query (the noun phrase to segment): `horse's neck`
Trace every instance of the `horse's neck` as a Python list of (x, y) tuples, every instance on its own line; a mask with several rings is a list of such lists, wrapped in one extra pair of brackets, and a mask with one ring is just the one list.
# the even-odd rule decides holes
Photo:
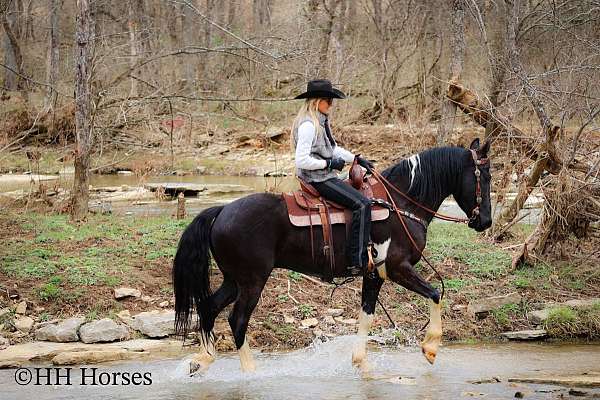
[[(390, 191), (394, 198), (394, 200), (400, 209), (406, 210), (411, 212), (422, 219), (426, 220), (429, 224), (433, 218), (433, 214), (430, 212), (414, 204), (409, 200), (398, 194)], [(439, 196), (434, 196), (437, 198), (422, 199), (418, 197), (409, 196), (418, 203), (431, 210), (437, 212), (443, 202), (451, 193), (449, 186), (448, 189)], [(408, 194), (410, 183), (410, 176), (396, 175), (391, 178), (393, 179), (388, 179), (392, 184), (405, 194)]]

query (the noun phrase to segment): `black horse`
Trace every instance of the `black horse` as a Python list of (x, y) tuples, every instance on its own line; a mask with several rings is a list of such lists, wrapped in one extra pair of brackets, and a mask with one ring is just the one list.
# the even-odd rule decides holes
[[(253, 371), (255, 367), (246, 339), (248, 323), (265, 284), (274, 268), (283, 268), (320, 277), (329, 264), (323, 255), (312, 262), (309, 232), (309, 228), (294, 227), (289, 221), (285, 202), (279, 194), (259, 193), (246, 196), (226, 205), (209, 208), (198, 214), (181, 235), (173, 267), (176, 321), (175, 328), (177, 333), (184, 336), (188, 332), (193, 315), (196, 313), (204, 350), (194, 357), (190, 366), (191, 372), (206, 369), (214, 359), (215, 354), (213, 328), (216, 317), (225, 307), (235, 301), (234, 307), (228, 318), (240, 357), (242, 371)], [(362, 286), (362, 308), (359, 319), (358, 335), (361, 339), (352, 356), (353, 363), (362, 367), (366, 356), (366, 339), (372, 320), (379, 291), (386, 278), (430, 300), (430, 324), (421, 347), (427, 359), (433, 363), (441, 338), (440, 293), (415, 272), (413, 266), (420, 260), (426, 241), (426, 227), (433, 217), (431, 213), (409, 201), (391, 189), (392, 185), (429, 209), (436, 212), (445, 198), (452, 195), (462, 210), (471, 217), (468, 226), (480, 232), (491, 226), (490, 183), (491, 177), (487, 157), (489, 142), (480, 147), (480, 142), (476, 138), (467, 150), (461, 147), (445, 147), (430, 149), (406, 159), (383, 171), (382, 175), (397, 207), (412, 213), (415, 218), (405, 218), (406, 231), (399, 220), (400, 216), (392, 213), (389, 218), (372, 224), (371, 237), (377, 251), (376, 263), (384, 261), (375, 274), (364, 274)], [(337, 271), (334, 276), (341, 277), (345, 274), (345, 225), (333, 225)], [(215, 292), (211, 293), (209, 280), (210, 258), (209, 249), (223, 275), (223, 282)], [(316, 233), (315, 248), (322, 247), (322, 235)], [(411, 243), (407, 229), (418, 249)]]

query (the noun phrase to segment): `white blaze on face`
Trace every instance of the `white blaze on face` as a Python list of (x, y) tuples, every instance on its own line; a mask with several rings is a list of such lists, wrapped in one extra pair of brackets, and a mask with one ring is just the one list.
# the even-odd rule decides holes
[(417, 169), (420, 169), (420, 159), (419, 155), (412, 155), (408, 160), (411, 169), (410, 174), (410, 180), (409, 191), (412, 186), (417, 172)]

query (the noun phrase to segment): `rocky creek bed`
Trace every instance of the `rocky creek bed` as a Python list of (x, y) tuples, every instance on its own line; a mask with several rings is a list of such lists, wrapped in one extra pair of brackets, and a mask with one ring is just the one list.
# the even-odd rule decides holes
[[(173, 300), (170, 276), (172, 260), (180, 234), (192, 217), (179, 220), (167, 215), (145, 217), (92, 214), (84, 225), (71, 225), (65, 215), (13, 210), (0, 212), (0, 348), (0, 361), (9, 366), (15, 360), (6, 356), (13, 348), (37, 341), (59, 341), (81, 346), (69, 352), (86, 351), (84, 346), (103, 346), (97, 343), (126, 343), (130, 340), (172, 340)], [(513, 271), (511, 267), (510, 241), (497, 246), (462, 225), (435, 223), (430, 226), (428, 252), (445, 280), (447, 293), (443, 306), (444, 341), (466, 343), (515, 339), (556, 340), (596, 340), (600, 335), (600, 299), (596, 259), (576, 264), (570, 262), (542, 263)], [(355, 333), (360, 301), (360, 280), (341, 287), (330, 298), (332, 286), (310, 277), (286, 270), (274, 270), (250, 323), (249, 338), (251, 346), (269, 351), (303, 348), (319, 338), (326, 339)], [(420, 329), (427, 320), (427, 303), (420, 297), (393, 284), (385, 283), (380, 298), (398, 328), (392, 330), (385, 314), (378, 308), (372, 330), (380, 343), (392, 346), (416, 344), (422, 337)], [(226, 309), (216, 321), (217, 348), (221, 351), (234, 350)], [(532, 229), (525, 225), (515, 227), (515, 244)], [(218, 269), (213, 265), (211, 284), (216, 288), (222, 279)], [(76, 355), (75, 360), (90, 362), (92, 355)], [(100, 361), (113, 357), (101, 352)], [(120, 349), (117, 357), (130, 357)]]

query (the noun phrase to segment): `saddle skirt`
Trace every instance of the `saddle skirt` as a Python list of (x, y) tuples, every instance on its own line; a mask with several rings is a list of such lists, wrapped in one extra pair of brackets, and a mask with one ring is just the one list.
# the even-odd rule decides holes
[[(287, 206), (289, 219), (292, 225), (300, 227), (315, 225), (322, 225), (322, 219), (318, 210), (323, 207), (323, 203), (318, 192), (312, 185), (300, 180), (301, 189), (293, 192), (282, 194)], [(388, 202), (387, 194), (382, 184), (370, 175), (368, 178), (360, 181), (358, 190), (366, 197), (370, 199), (380, 199)], [(348, 209), (332, 201), (326, 200), (326, 204), (329, 212), (329, 219), (331, 224), (344, 224), (351, 221), (351, 211)], [(373, 205), (371, 211), (371, 221), (386, 220), (389, 216), (389, 209), (378, 205)], [(343, 181), (349, 185), (353, 185), (352, 181), (350, 179)]]

